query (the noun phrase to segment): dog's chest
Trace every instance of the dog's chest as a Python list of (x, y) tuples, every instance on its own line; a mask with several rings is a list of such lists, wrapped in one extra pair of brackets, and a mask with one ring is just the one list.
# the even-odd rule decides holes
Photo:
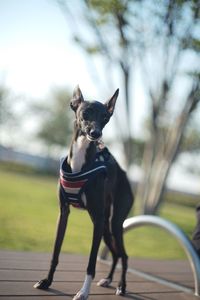
[(84, 164), (86, 160), (86, 153), (90, 143), (84, 136), (81, 136), (77, 138), (77, 140), (73, 143), (72, 150), (72, 155), (70, 163), (73, 174), (75, 172), (79, 172)]
[[(84, 136), (81, 136), (77, 138), (77, 140), (73, 143), (72, 148), (72, 156), (70, 161), (70, 165), (73, 173), (81, 171), (82, 167), (86, 161), (86, 153), (90, 143)], [(85, 207), (87, 202), (85, 193), (83, 193), (81, 197)]]

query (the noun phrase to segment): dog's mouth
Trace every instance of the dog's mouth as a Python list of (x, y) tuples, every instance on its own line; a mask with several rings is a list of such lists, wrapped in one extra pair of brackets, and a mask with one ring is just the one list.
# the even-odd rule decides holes
[(100, 139), (102, 135), (101, 135), (97, 137), (92, 137), (91, 135), (87, 134), (86, 136), (89, 141), (94, 142), (99, 140)]

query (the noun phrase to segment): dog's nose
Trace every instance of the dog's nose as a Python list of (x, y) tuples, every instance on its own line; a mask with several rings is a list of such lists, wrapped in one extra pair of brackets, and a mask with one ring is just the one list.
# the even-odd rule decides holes
[(91, 129), (90, 134), (91, 137), (95, 139), (97, 139), (101, 137), (101, 131), (97, 129)]

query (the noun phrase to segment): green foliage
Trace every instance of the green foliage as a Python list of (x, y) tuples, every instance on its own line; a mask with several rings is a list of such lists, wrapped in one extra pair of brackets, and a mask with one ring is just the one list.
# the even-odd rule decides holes
[(64, 90), (54, 90), (51, 97), (52, 98), (44, 108), (44, 106), (40, 106), (36, 108), (38, 113), (41, 115), (41, 125), (37, 135), (42, 140), (49, 146), (54, 145), (59, 145), (64, 146), (68, 143), (71, 136), (73, 126), (71, 116), (69, 112), (71, 111), (69, 105), (70, 97), (68, 92)]
[(122, 14), (125, 10), (127, 5), (127, 1), (115, 0), (109, 0), (111, 1), (103, 0), (100, 1), (96, 0), (89, 0), (87, 1), (91, 8), (95, 10), (95, 11), (99, 13), (99, 17), (101, 15), (112, 15), (112, 14), (121, 12)]
[(10, 94), (9, 90), (5, 87), (0, 85), (0, 127), (1, 125), (5, 125), (11, 123), (12, 123), (15, 121), (15, 117), (13, 111), (13, 105), (11, 102)]
[(200, 132), (199, 130), (194, 128), (191, 128), (187, 130), (184, 136), (181, 146), (180, 151), (193, 152), (199, 152), (200, 146)]
[[(0, 248), (5, 249), (35, 251), (44, 251), (51, 252), (53, 245), (56, 228), (56, 221), (59, 209), (56, 193), (57, 180), (49, 177), (19, 175), (15, 173), (0, 171), (1, 180), (0, 185), (1, 192), (0, 197)], [(178, 258), (183, 258), (184, 254), (173, 238), (163, 232), (152, 227), (146, 228), (144, 227), (126, 234), (125, 238), (128, 254), (140, 257), (169, 258), (173, 259)], [(90, 249), (92, 232), (92, 224), (87, 212), (72, 208), (70, 216), (66, 235), (62, 250), (66, 252), (88, 254)], [(161, 215), (174, 222), (180, 226), (190, 237), (195, 224), (195, 217), (194, 208), (171, 204), (166, 204), (161, 211)]]
[[(140, 165), (142, 162), (143, 154), (145, 145), (145, 141), (140, 139), (132, 138), (131, 141), (131, 148), (132, 150), (130, 154), (130, 160), (132, 163)], [(125, 149), (126, 149), (129, 142), (127, 139), (125, 142), (124, 140)]]

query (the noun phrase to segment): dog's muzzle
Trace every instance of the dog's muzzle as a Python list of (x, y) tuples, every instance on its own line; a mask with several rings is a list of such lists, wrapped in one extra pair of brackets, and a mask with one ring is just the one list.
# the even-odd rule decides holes
[(89, 133), (87, 133), (87, 136), (86, 134), (88, 140), (93, 141), (97, 141), (101, 138), (102, 134), (102, 132), (100, 130), (96, 129), (91, 129)]

